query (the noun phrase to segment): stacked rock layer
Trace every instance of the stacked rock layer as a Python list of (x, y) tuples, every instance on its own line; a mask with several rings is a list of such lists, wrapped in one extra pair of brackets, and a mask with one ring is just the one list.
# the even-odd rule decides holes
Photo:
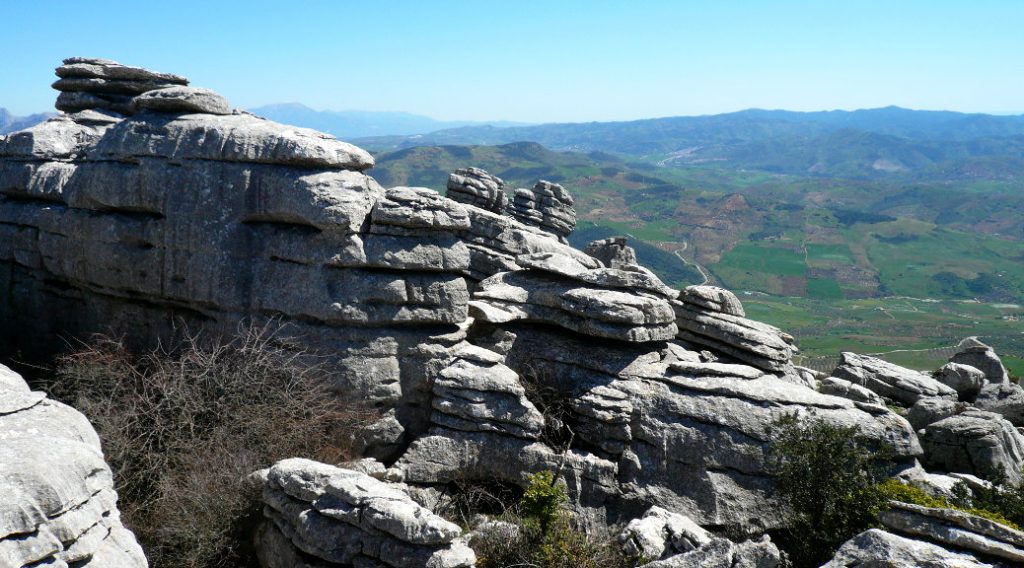
[[(180, 319), (211, 337), (234, 333), (243, 322), (283, 321), (295, 346), (315, 351), (335, 370), (337, 393), (388, 411), (363, 449), (387, 462), (387, 479), (430, 486), (458, 481), (495, 481), (525, 486), (529, 472), (560, 470), (580, 519), (595, 525), (628, 521), (657, 505), (700, 523), (755, 531), (781, 522), (766, 457), (771, 424), (785, 415), (813, 413), (836, 424), (860, 426), (862, 434), (891, 446), (897, 463), (910, 466), (923, 451), (909, 423), (874, 399), (855, 400), (817, 392), (791, 363), (795, 340), (776, 328), (750, 320), (733, 294), (707, 286), (675, 291), (636, 263), (623, 246), (594, 245), (595, 258), (564, 244), (576, 221), (571, 198), (562, 186), (545, 183), (517, 192), (510, 209), (501, 210), (500, 181), (479, 170), (455, 172), (451, 199), (425, 188), (382, 188), (367, 172), (374, 160), (367, 152), (329, 136), (231, 111), (217, 96), (184, 87), (183, 80), (154, 74), (152, 89), (132, 94), (128, 108), (91, 104), (0, 140), (0, 339), (30, 355), (56, 338), (104, 331), (151, 343), (172, 335)], [(329, 562), (303, 535), (320, 495), (289, 493), (280, 479), (270, 476), (294, 502), (266, 497), (275, 530), (298, 550)], [(123, 65), (85, 61), (115, 81)], [(397, 566), (372, 548), (358, 556)], [(544, 408), (560, 410), (558, 419), (543, 415)]]

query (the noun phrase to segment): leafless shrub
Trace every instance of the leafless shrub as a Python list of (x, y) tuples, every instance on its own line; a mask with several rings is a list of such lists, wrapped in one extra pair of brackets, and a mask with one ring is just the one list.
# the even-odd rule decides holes
[(197, 568), (253, 565), (248, 543), (252, 523), (258, 516), (258, 490), (244, 480), (252, 472), (285, 457), (305, 457), (335, 464), (349, 457), (351, 433), (376, 418), (372, 411), (343, 402), (327, 390), (327, 369), (308, 354), (290, 348), (278, 340), (279, 327), (270, 326), (242, 328), (236, 337), (226, 342), (206, 342), (191, 334), (173, 349), (160, 348), (136, 357), (127, 351), (120, 340), (97, 336), (79, 349), (59, 359), (54, 381), (46, 386), (52, 396), (76, 407), (93, 422), (103, 442), (105, 455), (114, 472), (123, 518), (141, 540), (152, 565)]

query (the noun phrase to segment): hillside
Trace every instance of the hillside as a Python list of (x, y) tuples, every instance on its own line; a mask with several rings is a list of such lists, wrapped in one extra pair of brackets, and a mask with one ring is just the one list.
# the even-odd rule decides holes
[(446, 129), (487, 125), (500, 126), (515, 126), (523, 123), (502, 122), (443, 121), (424, 116), (401, 112), (346, 111), (315, 110), (299, 103), (283, 103), (263, 106), (249, 109), (253, 113), (284, 124), (291, 124), (326, 132), (341, 138), (348, 138), (390, 135), (416, 135)]
[[(981, 333), (1007, 353), (1024, 353), (1024, 342), (1017, 328), (1024, 296), (1024, 263), (1020, 238), (1024, 232), (1024, 199), (1018, 182), (951, 179), (940, 183), (907, 183), (733, 171), (715, 166), (657, 166), (602, 153), (554, 152), (532, 142), (506, 145), (419, 147), (377, 154), (373, 175), (386, 185), (426, 186), (443, 191), (448, 172), (471, 164), (491, 171), (513, 186), (528, 187), (539, 178), (562, 183), (573, 193), (582, 223), (571, 237), (574, 246), (616, 234), (630, 234), (642, 261), (674, 286), (703, 280), (692, 264), (702, 265), (716, 283), (749, 293), (760, 318), (787, 329), (798, 329), (805, 355), (829, 355), (851, 344), (866, 352), (906, 348), (923, 349), (947, 345), (970, 333)], [(923, 369), (935, 361), (911, 361)], [(893, 314), (900, 314), (901, 326), (893, 326)], [(965, 317), (977, 324), (964, 327)]]

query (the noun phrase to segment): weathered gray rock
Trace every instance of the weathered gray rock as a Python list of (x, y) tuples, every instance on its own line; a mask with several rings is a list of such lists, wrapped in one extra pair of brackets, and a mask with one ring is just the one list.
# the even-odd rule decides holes
[(953, 389), (957, 392), (959, 400), (967, 402), (973, 402), (987, 381), (985, 373), (974, 367), (968, 365), (951, 362), (940, 368), (936, 376), (937, 380)]
[(210, 89), (182, 86), (176, 86), (150, 90), (135, 97), (133, 103), (136, 112), (145, 111), (150, 111), (174, 113), (199, 113), (223, 115), (231, 113), (231, 107), (227, 100), (220, 95)]
[(481, 169), (471, 167), (457, 170), (450, 174), (447, 183), (447, 195), (449, 199), (477, 207), (494, 213), (503, 214), (509, 201), (504, 191), (504, 181)]
[(936, 568), (998, 568), (993, 564), (987, 563), (968, 553), (950, 550), (928, 542), (896, 535), (879, 529), (869, 529), (846, 542), (840, 547), (831, 561), (820, 568), (919, 567)]
[[(861, 385), (852, 383), (848, 381), (834, 377), (827, 377), (821, 382), (820, 391), (821, 393), (845, 398), (856, 401), (872, 404), (884, 404), (883, 399), (877, 394)], [(912, 420), (910, 424), (915, 424)]]
[(558, 279), (551, 279), (536, 271), (500, 273), (481, 282), (471, 303), (474, 317), (493, 323), (505, 323), (513, 321), (533, 321), (554, 324), (581, 334), (632, 342), (662, 341), (674, 337), (677, 331), (672, 307), (665, 299)]
[(679, 295), (678, 299), (684, 303), (691, 304), (703, 310), (741, 317), (745, 317), (745, 311), (739, 299), (731, 292), (719, 287), (707, 285), (687, 286)]
[(509, 210), (513, 217), (525, 224), (538, 227), (561, 238), (568, 236), (576, 226), (576, 212), (573, 206), (574, 202), (572, 197), (561, 185), (542, 180), (537, 182), (532, 189), (516, 189)]
[(909, 407), (922, 398), (937, 397), (956, 400), (957, 395), (955, 390), (924, 374), (872, 357), (843, 351), (838, 365), (831, 375), (867, 388), (887, 399)]
[(879, 513), (879, 520), (885, 528), (898, 533), (932, 542), (941, 546), (967, 551), (978, 556), (998, 559), (1019, 565), (1024, 564), (1024, 533), (987, 519), (957, 510), (925, 507), (909, 504), (892, 502), (889, 509)]
[(925, 452), (923, 461), (926, 466), (942, 471), (970, 473), (985, 478), (1001, 472), (1007, 476), (1007, 480), (1015, 484), (1021, 482), (1021, 469), (1024, 464), (1024, 438), (1014, 426), (997, 414), (978, 410), (969, 410), (928, 425), (920, 439)]
[(471, 568), (475, 563), (475, 556), (461, 537), (461, 529), (414, 502), (403, 487), (378, 480), (363, 473), (300, 459), (281, 460), (262, 474), (264, 513), (269, 522), (256, 542), (262, 565), (269, 568), (283, 568), (298, 559), (310, 558), (309, 565), (323, 566), (356, 565), (369, 561), (399, 568)]
[(1011, 383), (990, 383), (985, 385), (975, 399), (973, 404), (980, 409), (1000, 414), (1016, 426), (1024, 426), (1024, 388), (1017, 384)]
[(793, 337), (770, 325), (714, 309), (709, 309), (697, 304), (674, 300), (671, 305), (675, 308), (679, 339), (707, 347), (765, 370), (784, 372), (791, 366), (791, 357), (796, 350)]
[(65, 60), (64, 65), (57, 68), (56, 73), (60, 78), (53, 84), (53, 88), (61, 91), (56, 104), (57, 109), (67, 112), (77, 112), (85, 110), (105, 110), (127, 115), (135, 111), (133, 97), (153, 90), (183, 86), (188, 84), (188, 80), (180, 76), (146, 70), (141, 68), (125, 66), (109, 60), (86, 58), (70, 58)]
[(960, 413), (968, 408), (967, 404), (954, 401), (944, 398), (931, 397), (918, 400), (907, 412), (906, 417), (913, 427), (917, 430), (924, 428), (931, 424)]
[(991, 383), (1004, 384), (1009, 383), (1009, 376), (999, 357), (991, 347), (979, 341), (975, 336), (964, 340), (962, 350), (950, 358), (950, 362), (969, 366), (980, 370), (985, 376), (986, 381)]
[(502, 433), (530, 440), (538, 439), (544, 426), (544, 419), (536, 408), (528, 399), (516, 373), (503, 364), (504, 357), (467, 343), (455, 348), (452, 363), (442, 370), (434, 383), (432, 405), (434, 412), (431, 421), (438, 425), (458, 430)]
[(0, 364), (0, 565), (18, 567), (30, 565), (63, 566), (69, 565), (143, 567), (149, 565), (133, 535), (121, 525), (110, 469), (103, 460), (98, 437), (85, 417), (70, 407), (46, 398), (43, 393), (33, 393), (18, 375)]
[(738, 544), (723, 538), (717, 538), (695, 550), (665, 559), (643, 564), (644, 568), (775, 568), (781, 565), (781, 553), (766, 535), (761, 541), (745, 541)]
[(628, 555), (653, 560), (661, 559), (667, 556), (688, 552), (699, 548), (711, 542), (714, 536), (685, 516), (668, 511), (660, 507), (652, 507), (640, 518), (630, 522), (616, 538)]
[(606, 266), (612, 268), (621, 268), (632, 265), (637, 265), (637, 259), (635, 250), (631, 247), (627, 245), (628, 239), (624, 236), (617, 236), (606, 239), (596, 240), (589, 243), (585, 249), (587, 254), (599, 260)]

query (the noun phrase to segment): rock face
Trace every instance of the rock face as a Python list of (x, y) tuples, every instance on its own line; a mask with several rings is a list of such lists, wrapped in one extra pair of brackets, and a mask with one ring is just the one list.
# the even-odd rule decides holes
[(927, 375), (889, 363), (880, 359), (848, 352), (843, 352), (839, 364), (831, 375), (864, 387), (887, 399), (908, 407), (913, 405), (920, 399), (930, 397), (946, 398), (956, 400), (957, 394), (955, 390)]
[(104, 461), (98, 437), (86, 418), (72, 408), (47, 398), (43, 393), (31, 391), (22, 378), (0, 364), (0, 566), (10, 567), (37, 566), (62, 566), (142, 568), (148, 565), (142, 551), (132, 534), (121, 523), (110, 469)]
[(636, 252), (633, 248), (627, 245), (627, 237), (621, 236), (606, 239), (596, 240), (589, 243), (585, 249), (586, 253), (601, 261), (603, 265), (612, 268), (623, 268), (623, 267), (637, 264)]
[(963, 349), (950, 358), (950, 362), (976, 368), (983, 373), (987, 382), (1001, 384), (1009, 383), (1009, 377), (1006, 369), (999, 358), (991, 347), (974, 338), (969, 338), (963, 342)]
[(841, 546), (832, 560), (820, 568), (892, 567), (965, 568), (998, 568), (994, 565), (980, 560), (974, 555), (958, 551), (952, 551), (935, 544), (897, 535), (878, 529), (871, 529), (858, 535)]
[(687, 568), (696, 567), (719, 568), (775, 568), (782, 565), (779, 549), (766, 537), (761, 541), (746, 541), (738, 544), (723, 538), (716, 538), (709, 543), (695, 550), (668, 558), (642, 565), (646, 568)]
[(973, 409), (928, 425), (920, 439), (925, 452), (924, 465), (943, 471), (967, 473), (985, 477), (1001, 472), (1007, 476), (1007, 480), (1015, 485), (1021, 482), (1021, 470), (1024, 465), (1024, 436), (1010, 423), (997, 414)]
[(131, 114), (134, 110), (133, 98), (148, 91), (186, 85), (188, 80), (180, 76), (152, 71), (136, 67), (125, 66), (110, 60), (90, 58), (70, 58), (64, 60), (62, 66), (57, 68), (56, 72), (59, 78), (52, 86), (60, 92), (56, 106), (58, 110), (71, 113), (92, 109), (104, 110), (124, 114)]
[[(226, 105), (208, 92), (186, 89), (184, 79), (103, 62), (71, 62), (89, 65), (90, 79), (143, 81), (147, 90), (119, 94), (131, 108), (91, 105), (2, 139), (0, 150), (0, 346), (30, 354), (60, 336), (83, 337), (97, 330), (151, 343), (172, 335), (180, 319), (209, 337), (235, 333), (241, 323), (281, 319), (297, 347), (316, 351), (335, 372), (338, 396), (375, 405), (385, 416), (362, 435), (359, 448), (386, 461), (388, 479), (426, 485), (481, 481), (526, 485), (529, 472), (560, 471), (583, 524), (627, 523), (655, 505), (707, 525), (748, 530), (776, 527), (781, 521), (765, 456), (771, 424), (784, 416), (810, 412), (892, 446), (899, 465), (912, 465), (922, 450), (908, 422), (872, 400), (854, 400), (815, 392), (792, 365), (794, 338), (771, 326), (748, 319), (735, 296), (721, 289), (695, 286), (680, 294), (631, 260), (623, 248), (595, 258), (564, 243), (576, 220), (567, 190), (546, 182), (518, 192), (510, 207), (501, 211), (500, 181), (476, 169), (453, 174), (449, 199), (425, 188), (382, 187), (366, 173), (374, 162), (367, 152), (321, 133), (274, 123), (242, 112), (223, 114)], [(283, 492), (318, 514), (301, 516), (282, 500), (282, 523), (264, 531), (266, 539), (288, 540), (323, 563), (338, 550), (297, 545), (320, 528), (316, 497)]]
[[(966, 551), (972, 555), (1018, 566), (1024, 564), (1024, 533), (978, 516), (950, 509), (932, 508), (902, 503), (891, 503), (891, 509), (879, 513), (879, 520), (885, 528), (901, 535), (924, 540), (945, 548)], [(947, 551), (948, 559), (957, 556)]]
[(960, 363), (950, 362), (945, 365), (939, 370), (936, 378), (942, 383), (956, 391), (960, 401), (973, 402), (976, 398), (987, 381), (985, 373), (974, 367)]
[(389, 566), (397, 568), (471, 568), (477, 562), (474, 554), (461, 537), (461, 529), (419, 505), (399, 486), (380, 481), (362, 473), (301, 459), (287, 459), (260, 473), (263, 483), (264, 515), (268, 521), (261, 530), (257, 542), (257, 552), (262, 565), (268, 568), (291, 568), (297, 566)]
[(1000, 414), (1005, 418), (1018, 427), (1024, 426), (1024, 388), (1017, 384), (1009, 383), (989, 383), (983, 387), (975, 399), (974, 404), (978, 408)]
[(513, 217), (525, 224), (538, 227), (563, 239), (570, 234), (576, 225), (576, 212), (573, 206), (574, 202), (572, 197), (561, 185), (541, 180), (531, 189), (516, 189), (509, 209)]
[(618, 537), (618, 541), (622, 544), (624, 551), (631, 556), (649, 559), (661, 559), (667, 556), (689, 552), (710, 543), (713, 539), (713, 535), (683, 515), (671, 512), (659, 507), (653, 507), (641, 518), (632, 520)]
[(474, 206), (495, 213), (502, 214), (507, 208), (508, 200), (504, 190), (504, 181), (481, 169), (471, 167), (457, 170), (449, 175), (447, 186), (447, 197), (452, 200)]

